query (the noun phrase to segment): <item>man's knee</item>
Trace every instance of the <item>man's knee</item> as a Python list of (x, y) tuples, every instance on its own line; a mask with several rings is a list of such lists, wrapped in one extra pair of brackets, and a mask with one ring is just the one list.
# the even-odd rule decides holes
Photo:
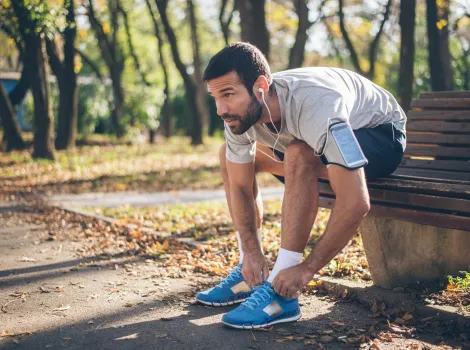
[(303, 171), (318, 175), (322, 174), (325, 167), (321, 161), (318, 156), (316, 156), (314, 151), (308, 144), (303, 141), (299, 140), (293, 140), (289, 145), (286, 151), (284, 160), (285, 164), (285, 172), (293, 173), (297, 173)]

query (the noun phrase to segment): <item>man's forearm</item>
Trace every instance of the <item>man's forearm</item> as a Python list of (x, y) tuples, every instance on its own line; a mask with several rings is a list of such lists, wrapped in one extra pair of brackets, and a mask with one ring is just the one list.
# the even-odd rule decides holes
[(257, 238), (256, 231), (256, 206), (252, 191), (241, 188), (237, 186), (231, 186), (230, 191), (230, 197), (232, 210), (233, 220), (236, 230), (239, 231), (242, 242), (243, 251), (246, 252), (261, 250), (260, 244)]
[(349, 241), (359, 226), (363, 218), (367, 212), (367, 210), (362, 210), (361, 206), (357, 206), (349, 204), (342, 204), (337, 202), (332, 212), (325, 232), (316, 244), (311, 252), (304, 262), (307, 266), (308, 270), (312, 273), (312, 276), (333, 259), (336, 255)]

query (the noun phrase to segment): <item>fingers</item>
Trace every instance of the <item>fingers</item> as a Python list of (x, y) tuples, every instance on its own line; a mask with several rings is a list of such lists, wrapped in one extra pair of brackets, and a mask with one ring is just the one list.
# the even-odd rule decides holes
[(267, 263), (265, 262), (263, 266), (263, 280), (262, 282), (266, 281), (268, 279), (269, 275), (269, 268)]

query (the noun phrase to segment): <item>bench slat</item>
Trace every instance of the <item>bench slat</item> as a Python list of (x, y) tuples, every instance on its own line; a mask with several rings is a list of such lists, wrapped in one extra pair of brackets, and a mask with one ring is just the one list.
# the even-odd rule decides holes
[(427, 98), (470, 98), (470, 91), (435, 91), (431, 92), (426, 92), (420, 93), (419, 97), (420, 99)]
[(470, 110), (412, 110), (407, 113), (408, 121), (415, 120), (461, 120), (470, 121)]
[(400, 168), (418, 168), (423, 169), (446, 170), (451, 171), (470, 172), (470, 162), (463, 161), (445, 160), (432, 160), (412, 159), (404, 157), (400, 165)]
[(429, 133), (425, 134), (423, 133), (419, 134), (413, 133), (407, 133), (407, 139), (408, 143), (418, 143), (441, 144), (451, 144), (466, 145), (470, 145), (470, 135), (455, 135), (443, 134)]
[(462, 172), (456, 172), (441, 170), (421, 169), (401, 168), (399, 167), (394, 173), (394, 175), (401, 175), (409, 177), (416, 177), (424, 179), (439, 179), (443, 181), (448, 181), (469, 182), (470, 187), (470, 173)]
[(405, 152), (408, 156), (433, 156), (442, 157), (457, 158), (470, 159), (470, 148), (458, 147), (429, 146), (408, 145)]
[(433, 121), (415, 121), (409, 120), (406, 127), (408, 131), (423, 131), (440, 132), (438, 133), (445, 132), (468, 133), (470, 133), (470, 123), (447, 122)]
[(427, 98), (425, 99), (420, 99), (412, 101), (411, 107), (414, 108), (470, 108), (470, 98)]
[[(470, 199), (463, 199), (443, 197), (405, 192), (400, 192), (393, 190), (378, 189), (370, 188), (369, 191), (371, 203), (377, 203), (377, 202), (400, 206), (416, 207), (447, 212), (453, 212), (465, 214), (470, 216)], [(334, 193), (330, 185), (326, 183), (319, 184), (320, 195), (334, 196)]]
[[(380, 216), (395, 219), (422, 224), (468, 231), (470, 226), (470, 217), (464, 216), (459, 216), (448, 214), (430, 212), (423, 210), (404, 208), (399, 208), (376, 203), (372, 205), (368, 215)], [(327, 196), (320, 196), (319, 206), (326, 208), (333, 208), (335, 203), (335, 199)]]
[(400, 191), (406, 191), (410, 192), (443, 196), (444, 197), (463, 198), (470, 199), (470, 186), (466, 184), (450, 183), (443, 183), (442, 181), (438, 181), (434, 179), (403, 179), (393, 174), (390, 177), (377, 179), (372, 181), (368, 181), (368, 188), (381, 188), (394, 189)]

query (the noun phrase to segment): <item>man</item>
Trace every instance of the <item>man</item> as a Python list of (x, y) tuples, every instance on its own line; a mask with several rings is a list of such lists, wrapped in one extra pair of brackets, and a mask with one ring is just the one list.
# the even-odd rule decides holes
[[(361, 76), (348, 70), (318, 67), (297, 69), (271, 74), (267, 60), (257, 48), (247, 43), (236, 43), (223, 49), (212, 58), (204, 74), (209, 92), (215, 100), (218, 114), (225, 122), (226, 143), (220, 150), (221, 168), (228, 205), (237, 234), (240, 253), (240, 264), (218, 285), (197, 295), (197, 301), (211, 305), (220, 306), (242, 303), (234, 310), (223, 315), (222, 323), (237, 328), (258, 328), (276, 323), (294, 321), (301, 317), (298, 301), (299, 290), (346, 245), (371, 207), (365, 180), (390, 175), (400, 163), (405, 147), (405, 114), (390, 93)], [(269, 172), (285, 184), (282, 214), (281, 247), (274, 267), (270, 274), (261, 246), (262, 203), (255, 176), (259, 172)], [(317, 213), (319, 202), (318, 178), (328, 179), (337, 197), (326, 230), (309, 255), (301, 262), (304, 250)], [(350, 155), (358, 159), (352, 163), (347, 160)]]

